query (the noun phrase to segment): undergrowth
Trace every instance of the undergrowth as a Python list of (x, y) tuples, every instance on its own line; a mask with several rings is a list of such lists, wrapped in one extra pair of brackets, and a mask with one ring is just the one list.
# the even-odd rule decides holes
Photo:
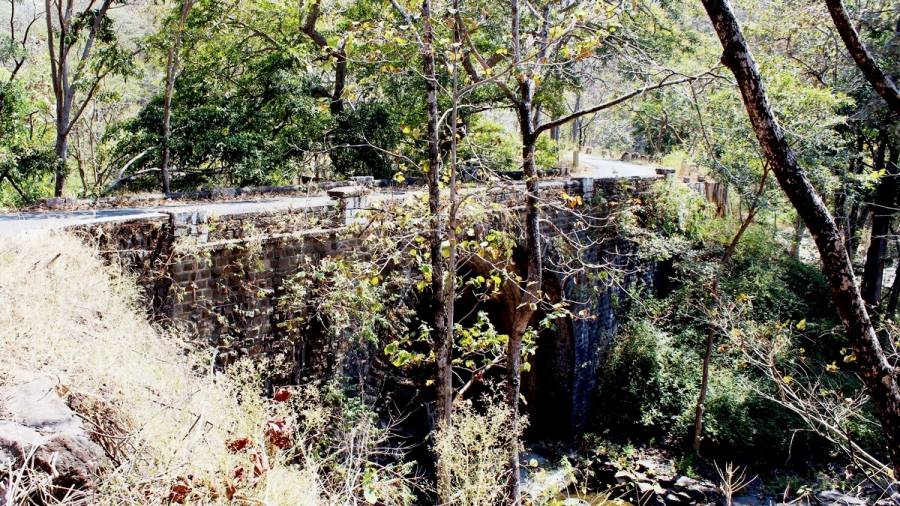
[[(211, 352), (191, 349), (186, 335), (149, 324), (140, 291), (129, 276), (99, 260), (96, 251), (71, 235), (33, 235), (4, 241), (0, 253), (0, 384), (13, 385), (42, 376), (56, 380), (61, 394), (86, 422), (86, 428), (107, 452), (107, 461), (90, 496), (68, 497), (66, 501), (114, 504), (217, 503), (239, 502), (273, 504), (351, 504), (376, 501), (384, 505), (409, 503), (414, 482), (405, 466), (390, 464), (381, 451), (387, 436), (371, 416), (348, 416), (343, 404), (311, 389), (277, 390), (273, 400), (263, 395), (262, 375), (271, 363), (243, 361), (224, 372), (212, 368)], [(12, 494), (31, 494), (32, 487), (20, 480)], [(104, 420), (103, 431), (90, 420)]]

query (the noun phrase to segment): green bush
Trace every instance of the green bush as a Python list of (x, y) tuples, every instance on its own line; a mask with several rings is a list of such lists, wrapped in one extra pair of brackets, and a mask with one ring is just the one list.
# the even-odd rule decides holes
[(470, 133), (463, 138), (459, 146), (459, 159), (462, 164), (492, 172), (503, 172), (513, 170), (520, 166), (521, 146), (502, 124), (475, 116), (470, 125)]
[(547, 134), (539, 137), (536, 143), (536, 147), (535, 160), (536, 164), (539, 169), (551, 169), (559, 166), (559, 146), (557, 142), (552, 140)]
[(671, 180), (666, 179), (655, 184), (652, 190), (652, 195), (644, 201), (644, 211), (646, 229), (668, 236), (680, 235), (692, 240), (701, 240), (708, 237), (712, 226), (716, 225), (713, 206), (704, 198), (685, 185)]
[(761, 226), (751, 226), (743, 236), (734, 256), (731, 275), (723, 277), (722, 290), (735, 295), (744, 294), (752, 299), (754, 308), (752, 318), (756, 320), (800, 319), (813, 317), (826, 318), (832, 315), (830, 293), (821, 272), (814, 266), (808, 265), (792, 258), (775, 242), (770, 231)]
[(640, 320), (632, 323), (619, 334), (618, 341), (610, 352), (602, 377), (598, 404), (600, 425), (615, 434), (635, 435), (638, 439), (661, 438), (669, 439), (673, 434), (683, 433), (684, 417), (696, 397), (699, 362), (696, 357), (675, 348), (671, 336), (657, 328), (650, 321)]
[[(637, 443), (661, 441), (677, 448), (687, 449), (692, 439), (695, 410), (699, 388), (704, 336), (691, 328), (682, 328), (679, 334), (669, 334), (647, 320), (635, 320), (621, 332), (604, 369), (598, 400), (598, 428), (609, 433), (612, 437)], [(783, 462), (788, 455), (792, 436), (795, 451), (805, 447), (805, 456), (815, 451), (810, 437), (804, 433), (796, 437), (792, 429), (802, 427), (801, 421), (780, 407), (758, 395), (756, 390), (767, 388), (766, 380), (747, 372), (738, 370), (738, 362), (717, 348), (710, 371), (710, 383), (705, 407), (703, 441), (703, 456), (726, 458), (750, 463)]]

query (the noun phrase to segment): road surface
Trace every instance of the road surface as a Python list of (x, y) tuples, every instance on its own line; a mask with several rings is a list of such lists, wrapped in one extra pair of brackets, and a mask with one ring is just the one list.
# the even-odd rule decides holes
[[(336, 205), (336, 201), (326, 196), (294, 197), (274, 196), (267, 199), (209, 202), (183, 203), (162, 206), (109, 208), (93, 210), (61, 211), (43, 211), (0, 214), (0, 236), (7, 234), (17, 234), (29, 231), (58, 229), (74, 226), (127, 221), (138, 219), (165, 217), (169, 214), (201, 210), (211, 215), (223, 216), (228, 215), (265, 212), (275, 212), (284, 210), (305, 208), (310, 209), (327, 206)], [(572, 177), (610, 178), (615, 177), (656, 177), (655, 167), (605, 159), (582, 153), (579, 170)]]
[(65, 211), (46, 211), (0, 214), (0, 235), (35, 230), (49, 230), (81, 225), (128, 221), (136, 219), (165, 217), (170, 213), (187, 212), (201, 210), (211, 215), (224, 215), (278, 211), (304, 208), (311, 209), (335, 204), (334, 200), (326, 196), (315, 197), (282, 197), (260, 200), (255, 200), (189, 203), (137, 208), (114, 208), (91, 210)]
[(655, 177), (657, 174), (654, 166), (637, 164), (612, 160), (607, 160), (591, 155), (579, 154), (579, 166), (578, 170), (573, 172), (572, 177), (588, 177), (601, 178), (620, 177), (624, 178), (635, 177)]

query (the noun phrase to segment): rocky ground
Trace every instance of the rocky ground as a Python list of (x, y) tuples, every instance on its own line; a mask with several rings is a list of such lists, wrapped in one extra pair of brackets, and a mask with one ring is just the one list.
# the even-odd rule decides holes
[[(555, 494), (556, 498), (549, 503), (567, 506), (581, 506), (627, 504), (646, 506), (655, 505), (714, 505), (755, 506), (811, 504), (815, 505), (854, 506), (874, 505), (879, 506), (900, 505), (900, 491), (894, 490), (883, 491), (869, 484), (862, 484), (855, 493), (823, 488), (812, 484), (793, 490), (789, 488), (779, 493), (774, 490), (774, 483), (767, 483), (760, 477), (735, 467), (732, 483), (741, 482), (744, 486), (732, 492), (728, 501), (727, 486), (722, 478), (710, 478), (697, 475), (687, 476), (677, 472), (671, 458), (656, 450), (640, 450), (628, 457), (594, 459), (587, 469), (577, 469), (570, 463), (578, 460), (574, 455), (554, 462), (537, 452), (525, 453), (523, 492), (536, 503), (542, 503)], [(586, 489), (593, 490), (593, 494), (585, 494)], [(727, 474), (728, 469), (721, 469), (721, 474)]]

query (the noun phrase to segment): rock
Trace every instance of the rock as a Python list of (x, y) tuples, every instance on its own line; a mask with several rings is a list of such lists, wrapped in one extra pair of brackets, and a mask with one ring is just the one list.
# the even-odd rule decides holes
[(635, 481), (635, 476), (630, 472), (625, 470), (621, 470), (616, 472), (614, 476), (615, 479), (618, 484), (622, 484), (629, 483)]
[(34, 429), (6, 420), (0, 420), (0, 467), (7, 467), (12, 465), (18, 461), (24, 460), (27, 454), (26, 448), (43, 443), (45, 438), (38, 432)]
[(346, 186), (337, 187), (327, 190), (328, 196), (335, 199), (346, 199), (366, 195), (372, 191), (364, 186), (356, 185)]
[(734, 497), (732, 501), (733, 506), (767, 506), (771, 503), (767, 500), (754, 495), (747, 494), (742, 496)]
[(374, 176), (354, 176), (349, 178), (350, 180), (362, 185), (372, 185), (374, 182)]
[(675, 493), (670, 495), (673, 495), (683, 503), (685, 504), (689, 504), (693, 501), (690, 495), (684, 492), (673, 492)]
[(893, 506), (900, 505), (900, 493), (893, 493), (890, 497), (878, 500), (875, 504), (878, 506)]
[(640, 481), (635, 483), (638, 490), (642, 497), (657, 493), (657, 489), (652, 482)]
[(816, 494), (816, 498), (821, 504), (837, 506), (864, 506), (868, 503), (863, 499), (848, 495), (835, 490), (828, 490)]
[(637, 469), (651, 472), (648, 474), (655, 474), (655, 470), (659, 467), (657, 463), (651, 460), (647, 459), (636, 460), (635, 465)]
[(74, 414), (56, 392), (55, 383), (45, 377), (30, 382), (11, 387), (0, 388), (0, 411), (4, 419), (46, 433), (55, 433), (78, 434), (83, 433), (80, 419)]
[(606, 484), (612, 484), (616, 482), (615, 475), (618, 471), (618, 468), (610, 461), (607, 460), (597, 461), (593, 467), (593, 471), (596, 479), (601, 483)]
[(534, 504), (557, 496), (566, 490), (574, 481), (575, 477), (570, 466), (564, 462), (555, 465), (548, 459), (534, 452), (528, 452), (523, 455), (523, 461), (521, 467), (521, 486), (522, 496), (530, 499)]
[(665, 504), (669, 505), (673, 505), (688, 504), (690, 500), (689, 496), (684, 499), (683, 498), (670, 492), (665, 495), (664, 500)]
[(0, 388), (0, 465), (6, 466), (29, 465), (40, 472), (50, 475), (50, 484), (61, 489), (88, 490), (94, 487), (93, 478), (103, 463), (105, 456), (103, 449), (90, 439), (83, 427), (81, 421), (57, 394), (55, 382), (46, 378), (41, 378), (27, 383)]
[(685, 476), (680, 476), (675, 481), (673, 485), (676, 490), (683, 492), (690, 496), (692, 500), (707, 500), (711, 496), (716, 494), (716, 490), (713, 486)]

